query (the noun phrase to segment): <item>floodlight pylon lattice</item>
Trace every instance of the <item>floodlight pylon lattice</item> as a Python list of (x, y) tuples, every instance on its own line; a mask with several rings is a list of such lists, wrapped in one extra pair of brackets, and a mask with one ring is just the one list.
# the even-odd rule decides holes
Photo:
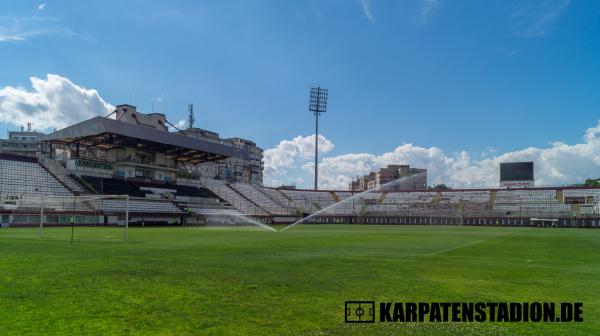
[(313, 112), (315, 116), (315, 162), (314, 185), (314, 189), (317, 190), (318, 188), (318, 147), (319, 125), (318, 121), (320, 114), (327, 111), (328, 99), (328, 90), (320, 87), (311, 88), (310, 93), (309, 107), (309, 111)]

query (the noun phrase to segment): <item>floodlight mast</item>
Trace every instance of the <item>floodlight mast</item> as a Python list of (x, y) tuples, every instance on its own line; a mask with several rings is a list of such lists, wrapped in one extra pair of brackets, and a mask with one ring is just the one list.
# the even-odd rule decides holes
[(328, 100), (328, 89), (318, 88), (311, 88), (310, 93), (309, 107), (309, 111), (313, 112), (315, 116), (315, 162), (314, 185), (314, 190), (318, 190), (318, 134), (319, 136), (318, 127), (318, 121), (320, 114), (326, 112), (327, 108)]

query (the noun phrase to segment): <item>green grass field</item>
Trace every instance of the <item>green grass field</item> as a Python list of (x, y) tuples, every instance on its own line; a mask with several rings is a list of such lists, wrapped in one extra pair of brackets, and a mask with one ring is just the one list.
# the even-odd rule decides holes
[[(251, 228), (131, 228), (129, 242), (118, 240), (124, 229), (76, 230), (76, 241), (70, 245), (70, 228), (46, 229), (44, 239), (38, 238), (36, 229), (0, 229), (0, 335), (296, 335), (515, 335), (600, 335), (600, 230), (420, 226), (302, 225), (285, 232), (272, 232)], [(401, 301), (406, 302), (457, 301), (584, 302), (584, 323), (377, 323), (366, 325), (344, 324), (344, 304), (346, 300)]]

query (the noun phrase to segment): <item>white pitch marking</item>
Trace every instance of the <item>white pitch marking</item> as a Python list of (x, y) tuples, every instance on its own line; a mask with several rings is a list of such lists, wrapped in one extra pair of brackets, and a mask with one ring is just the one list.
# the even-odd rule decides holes
[(473, 242), (462, 245), (456, 247), (445, 249), (430, 253), (424, 255), (431, 256), (447, 252), (459, 249), (470, 246), (478, 244), (483, 242), (487, 240), (479, 240), (474, 242)]
[(511, 233), (504, 233), (506, 234), (502, 234), (485, 239), (483, 239), (473, 242), (462, 245), (455, 247), (441, 250), (427, 254), (425, 255), (431, 256), (451, 251), (470, 246), (478, 244), (488, 240), (493, 239), (500, 237), (503, 237), (508, 236), (513, 234)]

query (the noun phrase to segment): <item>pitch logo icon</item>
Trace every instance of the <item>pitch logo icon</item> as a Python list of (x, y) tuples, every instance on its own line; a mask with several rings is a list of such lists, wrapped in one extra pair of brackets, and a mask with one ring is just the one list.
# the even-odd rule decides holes
[(345, 323), (375, 323), (375, 301), (345, 301)]

